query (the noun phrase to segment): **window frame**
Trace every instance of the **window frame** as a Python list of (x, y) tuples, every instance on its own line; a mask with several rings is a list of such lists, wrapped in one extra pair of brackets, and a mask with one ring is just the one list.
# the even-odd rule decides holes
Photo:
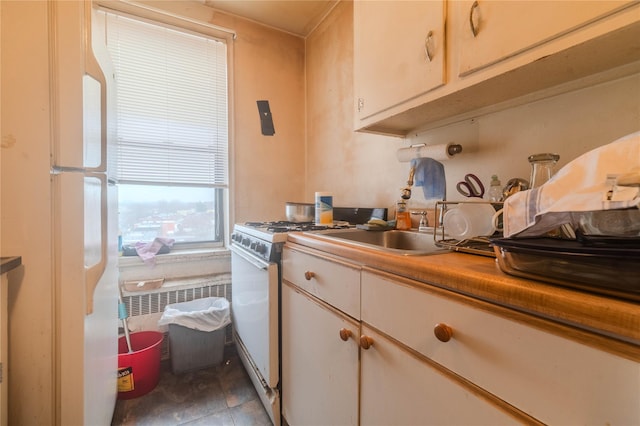
[(233, 98), (234, 78), (233, 66), (234, 48), (234, 42), (237, 37), (235, 31), (205, 21), (146, 5), (129, 3), (97, 0), (94, 4), (97, 9), (105, 12), (119, 14), (129, 18), (167, 27), (175, 30), (213, 38), (226, 44), (227, 92), (227, 138), (227, 169), (228, 175), (226, 188), (211, 188), (216, 190), (216, 203), (223, 206), (222, 213), (222, 221), (216, 221), (217, 225), (216, 234), (220, 233), (220, 241), (208, 241), (176, 243), (175, 248), (181, 250), (219, 249), (228, 246), (230, 231), (233, 221), (234, 213), (232, 208), (234, 179), (232, 169), (234, 154), (233, 145), (235, 130), (233, 126), (234, 106)]

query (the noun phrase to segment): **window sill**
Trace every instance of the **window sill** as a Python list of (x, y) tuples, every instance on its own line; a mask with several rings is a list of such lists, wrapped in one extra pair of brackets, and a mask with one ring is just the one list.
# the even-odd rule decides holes
[(178, 249), (166, 254), (157, 255), (155, 265), (147, 265), (137, 256), (118, 257), (118, 263), (120, 274), (120, 282), (132, 280), (145, 280), (163, 278), (168, 280), (181, 279), (216, 274), (229, 273), (231, 268), (231, 257), (230, 250), (224, 246), (215, 248), (191, 249)]
[[(221, 247), (217, 248), (185, 249), (172, 250), (170, 253), (157, 255), (156, 258), (156, 265), (188, 261), (205, 260), (215, 260), (221, 257), (230, 257), (230, 250), (225, 247)], [(139, 256), (119, 256), (118, 261), (119, 267), (140, 266), (145, 264)]]

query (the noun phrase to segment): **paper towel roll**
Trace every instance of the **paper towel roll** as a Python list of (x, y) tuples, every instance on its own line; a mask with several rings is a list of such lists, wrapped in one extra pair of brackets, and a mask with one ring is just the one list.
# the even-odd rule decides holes
[(420, 145), (402, 148), (397, 151), (397, 157), (400, 162), (408, 162), (415, 158), (431, 158), (439, 161), (452, 159), (451, 158), (456, 154), (462, 151), (461, 145), (452, 143), (447, 144), (427, 145)]

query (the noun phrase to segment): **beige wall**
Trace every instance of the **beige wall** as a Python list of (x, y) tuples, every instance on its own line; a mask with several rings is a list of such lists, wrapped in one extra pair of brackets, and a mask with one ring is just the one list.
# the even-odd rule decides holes
[(395, 161), (395, 152), (401, 145), (401, 140), (383, 136), (353, 133), (353, 42), (352, 25), (353, 13), (352, 2), (341, 2), (314, 32), (306, 39), (307, 105), (307, 181), (305, 193), (306, 200), (312, 200), (316, 191), (330, 191), (334, 193), (334, 205), (348, 207), (388, 207), (399, 194), (408, 176), (402, 176), (407, 168)]
[[(497, 174), (504, 185), (511, 176), (529, 178), (528, 155), (540, 152), (556, 152), (560, 154), (560, 167), (585, 152), (640, 129), (640, 74), (630, 77), (502, 111), (402, 139), (353, 132), (353, 94), (352, 75), (353, 69), (352, 2), (343, 1), (307, 40), (307, 133), (308, 155), (306, 198), (312, 199), (314, 190), (333, 191), (335, 205), (383, 206), (392, 207), (407, 179), (408, 163), (400, 163), (396, 158), (396, 150), (412, 143), (444, 143), (452, 141), (463, 143), (463, 154), (445, 163), (448, 200), (460, 199), (454, 185), (468, 172), (476, 173), (488, 187), (491, 174)], [(427, 202), (419, 189), (414, 189), (411, 203), (416, 207), (432, 206), (434, 201)]]
[[(284, 219), (286, 201), (297, 201), (301, 199), (304, 185), (304, 161), (305, 143), (304, 120), (304, 41), (300, 38), (266, 28), (238, 19), (224, 20), (224, 25), (235, 29), (238, 36), (234, 44), (235, 56), (234, 64), (235, 136), (233, 143), (233, 196), (235, 200), (235, 222)], [(275, 131), (274, 136), (262, 136), (256, 100), (269, 100)]]
[[(148, 5), (174, 13), (234, 30), (238, 36), (233, 43), (233, 83), (232, 94), (234, 106), (232, 149), (231, 184), (232, 222), (284, 219), (286, 201), (302, 201), (304, 184), (305, 133), (304, 72), (304, 39), (230, 15), (218, 12), (195, 1), (144, 1)], [(256, 100), (269, 100), (276, 135), (262, 136)]]
[[(54, 299), (54, 290), (51, 279), (53, 269), (51, 229), (53, 225), (51, 215), (49, 142), (50, 144), (49, 74), (46, 9), (38, 2), (15, 2), (1, 1), (0, 5), (2, 17), (1, 25), (2, 35), (1, 61), (2, 67), (1, 94), (2, 114), (0, 119), (2, 139), (0, 151), (1, 195), (0, 249), (2, 256), (22, 256), (22, 266), (9, 273), (8, 305), (9, 325), (8, 363), (3, 360), (3, 378), (9, 378), (9, 424), (50, 424), (54, 415), (54, 366), (52, 357), (54, 340), (53, 329), (55, 312), (50, 301)], [(34, 200), (40, 201), (39, 205), (34, 205)]]

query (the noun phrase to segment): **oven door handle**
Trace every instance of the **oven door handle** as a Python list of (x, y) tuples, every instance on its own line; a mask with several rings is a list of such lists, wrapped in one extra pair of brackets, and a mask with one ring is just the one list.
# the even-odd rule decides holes
[(234, 253), (240, 256), (258, 269), (267, 270), (270, 264), (266, 262), (249, 253), (244, 250), (233, 245), (231, 245), (230, 250)]

